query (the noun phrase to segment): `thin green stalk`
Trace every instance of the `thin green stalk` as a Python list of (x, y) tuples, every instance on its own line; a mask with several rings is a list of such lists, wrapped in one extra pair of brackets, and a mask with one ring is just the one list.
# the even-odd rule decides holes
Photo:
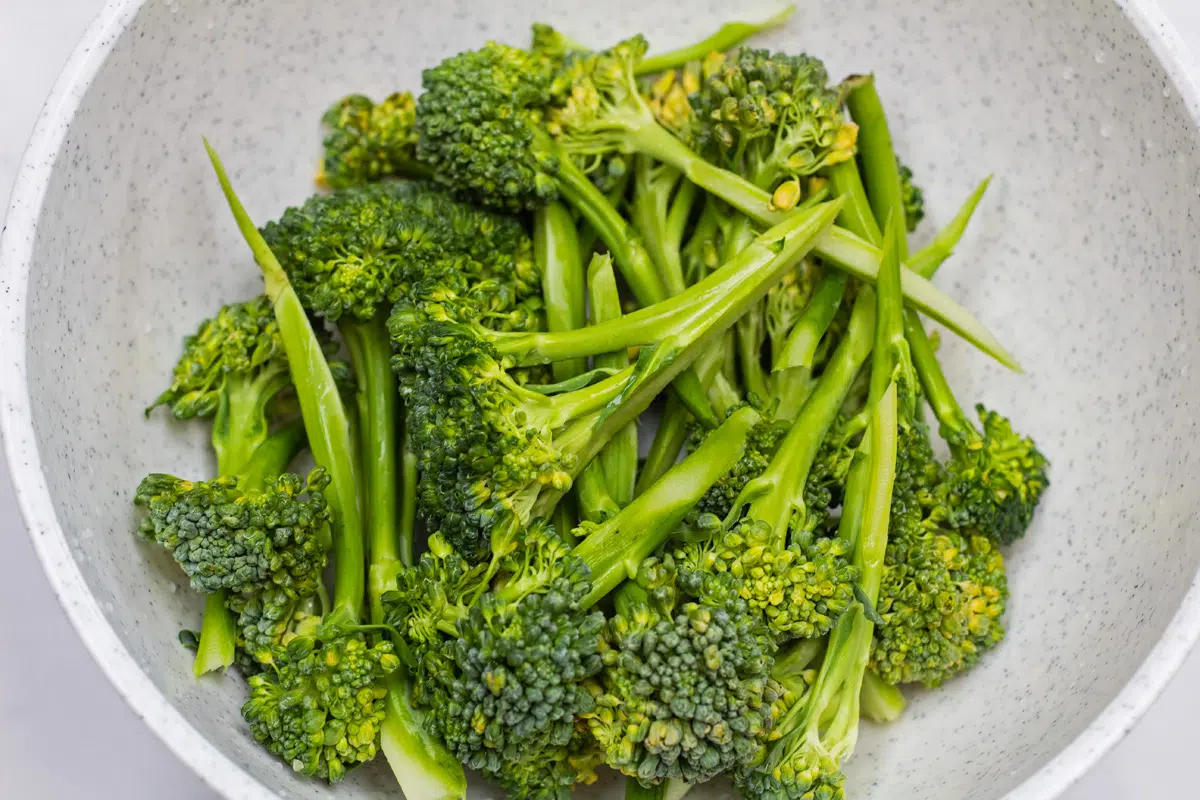
[(795, 10), (795, 5), (790, 4), (779, 12), (764, 21), (756, 23), (740, 22), (732, 22), (724, 24), (713, 34), (701, 41), (676, 50), (642, 59), (635, 67), (635, 73), (639, 75), (652, 74), (678, 68), (691, 61), (701, 60), (711, 52), (724, 52), (732, 49), (759, 32), (784, 24)]
[[(640, 237), (570, 158), (564, 155), (560, 165), (557, 182), (564, 198), (584, 217), (607, 247), (638, 302), (644, 307), (665, 299), (666, 293), (651, 259)], [(675, 390), (697, 419), (710, 428), (718, 422), (708, 404), (701, 385), (693, 372), (685, 371), (675, 385)]]
[[(301, 304), (280, 265), (254, 225), (232, 187), (220, 159), (206, 140), (205, 146), (237, 224), (263, 273), (267, 293), (273, 302), (295, 384), (308, 439), (317, 463), (325, 467), (332, 479), (327, 499), (333, 512), (335, 584), (333, 604), (326, 618), (348, 626), (358, 624), (365, 592), (363, 528), (357, 493), (356, 450), (348, 415), (324, 354)], [(428, 735), (417, 719), (405, 714), (409, 694), (398, 669), (389, 679), (389, 710), (380, 741), (403, 791), (410, 797), (457, 798), (465, 796), (466, 779), (461, 767), (438, 741)]]
[(908, 266), (917, 274), (927, 279), (931, 279), (939, 268), (953, 253), (955, 248), (962, 237), (977, 207), (990, 185), (992, 178), (989, 176), (978, 184), (948, 225), (937, 233), (929, 245), (916, 253), (908, 262)]
[[(672, 467), (677, 460), (691, 433), (691, 418), (686, 409), (674, 396), (668, 396), (663, 414), (637, 479), (632, 496), (640, 495)], [(709, 387), (709, 400), (722, 419), (731, 405), (736, 404), (740, 399), (735, 397), (731, 403), (723, 391), (717, 390), (715, 400), (713, 384), (718, 377), (725, 355), (723, 346), (711, 347), (697, 359), (696, 370), (703, 384)]]
[(895, 380), (895, 365), (908, 362), (907, 347), (904, 338), (904, 316), (903, 299), (899, 288), (900, 268), (899, 254), (902, 250), (902, 232), (903, 221), (892, 215), (886, 224), (884, 234), (884, 255), (876, 291), (878, 303), (876, 326), (875, 360), (885, 359), (892, 364), (892, 369), (873, 367), (867, 405), (873, 406), (879, 399), (889, 384)]
[(358, 428), (362, 475), (365, 479), (365, 519), (369, 567), (368, 594), (372, 620), (382, 618), (381, 595), (395, 588), (395, 580), (402, 566), (399, 536), (399, 518), (400, 480), (398, 444), (399, 395), (396, 376), (390, 365), (391, 347), (386, 328), (386, 313), (378, 313), (374, 319), (366, 322), (347, 317), (339, 321), (339, 326), (351, 354), (359, 400)]
[(780, 444), (770, 464), (762, 474), (748, 483), (735, 505), (733, 514), (744, 508), (745, 517), (767, 522), (781, 542), (787, 536), (792, 515), (804, 512), (803, 492), (807, 477), (821, 444), (839, 412), (874, 344), (875, 313), (873, 292), (864, 291), (856, 301), (849, 325), (816, 386)]
[[(536, 332), (492, 334), (489, 339), (500, 354), (511, 357), (520, 365), (544, 364), (568, 358), (656, 343), (688, 332), (703, 324), (712, 313), (727, 304), (727, 297), (736, 295), (745, 280), (774, 259), (776, 252), (767, 244), (783, 237), (796, 243), (803, 238), (794, 232), (810, 229), (813, 224), (823, 227), (823, 220), (837, 213), (841, 201), (833, 201), (813, 208), (762, 234), (714, 273), (681, 294), (613, 320), (579, 330), (556, 333)], [(806, 241), (803, 247), (805, 254), (809, 248)]]
[(845, 272), (831, 270), (820, 279), (806, 308), (791, 330), (773, 366), (774, 371), (800, 368), (811, 369), (814, 363), (816, 351), (834, 319), (844, 297), (848, 276)]
[(419, 465), (416, 455), (411, 451), (410, 434), (406, 416), (401, 414), (405, 421), (401, 439), (401, 480), (400, 487), (401, 495), (398, 537), (400, 558), (405, 567), (414, 564), (414, 546), (417, 510), (417, 491), (419, 475)]
[(884, 724), (896, 721), (902, 714), (906, 706), (905, 697), (898, 687), (888, 684), (868, 668), (864, 675), (860, 698), (861, 711), (865, 718), (874, 722)]
[[(638, 452), (637, 423), (633, 422), (621, 429), (599, 455), (594, 463), (602, 473), (610, 497), (619, 508), (627, 505), (632, 498), (637, 471)], [(588, 278), (592, 323), (596, 324), (621, 319), (622, 312), (616, 280), (611, 261), (607, 256), (596, 256), (589, 267)], [(594, 366), (623, 369), (630, 365), (628, 350), (618, 350), (614, 352), (595, 356)], [(680, 403), (674, 394), (668, 396), (668, 402)]]
[(234, 663), (236, 652), (237, 628), (235, 615), (228, 607), (228, 591), (223, 589), (206, 595), (201, 627), (193, 667), (194, 677), (199, 678), (209, 672), (227, 668)]
[(910, 319), (905, 315), (905, 332), (914, 365), (924, 391), (926, 401), (933, 410), (944, 431), (965, 434), (972, 438), (978, 435), (955, 397), (937, 357), (932, 343), (919, 319)]
[(412, 706), (409, 680), (402, 667), (391, 673), (384, 681), (387, 689), (386, 714), (380, 732), (380, 746), (405, 797), (426, 800), (460, 800), (466, 797), (467, 779), (462, 765), (435, 735), (429, 732), (423, 721), (423, 714)]
[[(877, 215), (903, 213), (902, 197), (891, 191), (891, 184), (899, 185), (900, 179), (891, 142), (886, 116), (872, 80), (867, 78), (856, 82), (849, 96), (854, 102), (850, 110), (862, 117), (860, 128), (866, 139), (860, 139), (861, 154), (868, 179), (868, 192)], [(933, 346), (918, 315), (910, 311), (905, 314), (903, 328), (913, 362), (925, 391), (926, 399), (945, 430), (970, 433), (975, 432), (958, 403), (936, 357)], [(990, 178), (979, 185), (947, 229), (961, 234), (990, 182)], [(903, 246), (904, 236), (902, 231), (898, 237)], [(936, 270), (936, 264), (929, 272)]]
[(735, 412), (718, 428), (714, 430), (694, 452), (668, 472), (645, 493), (632, 501), (620, 514), (600, 526), (572, 551), (591, 568), (592, 589), (580, 602), (583, 607), (590, 607), (629, 577), (630, 573), (664, 541), (714, 482), (727, 472), (740, 458), (751, 430), (762, 418), (748, 406)]
[[(867, 185), (867, 194), (875, 220), (882, 228), (890, 218), (898, 225), (904, 225), (903, 189), (887, 120), (872, 75), (852, 77), (845, 82), (851, 88), (846, 97), (846, 105), (852, 117), (859, 127), (858, 142), (858, 157), (862, 163)], [(897, 241), (899, 258), (902, 262), (908, 258), (907, 238), (901, 236)]]
[[(744, 178), (707, 162), (660, 126), (648, 114), (631, 112), (628, 119), (618, 116), (617, 125), (627, 131), (626, 144), (631, 150), (648, 154), (679, 169), (694, 183), (719, 197), (761, 225), (774, 225), (794, 212), (777, 210), (773, 207), (771, 195)], [(993, 334), (960, 305), (916, 272), (928, 268), (924, 263), (906, 264), (901, 283), (907, 302), (1011, 369), (1020, 371), (1019, 365)], [(878, 272), (881, 255), (878, 248), (843, 228), (835, 226), (814, 245), (814, 252), (827, 261), (865, 282), (874, 284)], [(927, 256), (932, 260), (944, 259), (944, 246)]]
[[(554, 332), (584, 328), (586, 321), (586, 305), (583, 266), (576, 226), (564, 204), (553, 202), (537, 210), (534, 215), (534, 257), (542, 276), (543, 296), (548, 331)], [(578, 358), (556, 362), (550, 366), (555, 381), (562, 381), (586, 371), (586, 359)]]
[(359, 620), (365, 590), (363, 524), (357, 496), (356, 443), (352, 435), (350, 421), (325, 356), (305, 311), (282, 268), (235, 194), (219, 158), (206, 140), (205, 145), (222, 189), (241, 232), (263, 273), (266, 292), (274, 305), (315, 462), (327, 470), (332, 480), (326, 497), (334, 516), (335, 588), (332, 613), (350, 625)]

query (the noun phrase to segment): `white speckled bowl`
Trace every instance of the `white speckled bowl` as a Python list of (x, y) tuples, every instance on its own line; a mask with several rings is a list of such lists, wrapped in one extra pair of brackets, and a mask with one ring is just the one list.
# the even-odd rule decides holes
[[(935, 228), (980, 177), (994, 172), (998, 179), (962, 249), (939, 278), (1017, 352), (1029, 374), (1016, 377), (950, 341), (947, 367), (965, 394), (1006, 410), (1051, 454), (1054, 481), (1034, 532), (1011, 552), (1011, 636), (980, 668), (936, 693), (912, 692), (912, 710), (892, 728), (867, 727), (848, 772), (854, 799), (1053, 798), (1127, 732), (1179, 664), (1200, 629), (1200, 598), (1193, 588), (1200, 552), (1194, 530), (1200, 499), (1185, 499), (1200, 465), (1194, 446), (1200, 378), (1188, 348), (1200, 339), (1197, 103), (1182, 50), (1151, 2), (963, 0), (808, 0), (773, 44), (818, 50), (834, 72), (875, 70), (903, 153), (925, 185)], [(137, 542), (130, 492), (147, 470), (199, 473), (207, 467), (202, 429), (143, 420), (141, 410), (163, 384), (183, 334), (219, 303), (252, 294), (260, 282), (218, 194), (200, 145), (202, 133), (218, 145), (252, 214), (263, 222), (311, 192), (321, 110), (343, 92), (417, 86), (420, 67), (490, 36), (521, 42), (534, 18), (558, 23), (582, 40), (603, 42), (640, 28), (663, 48), (705, 33), (728, 12), (728, 3), (699, 3), (682, 26), (668, 4), (424, 1), (125, 0), (110, 3), (76, 52), (48, 103), (21, 170), (0, 251), (0, 418), (25, 517), (47, 572), (84, 640), (126, 698), (182, 759), (227, 797), (332, 796), (329, 789), (297, 778), (253, 744), (238, 716), (244, 686), (236, 679), (195, 682), (175, 632), (198, 621), (200, 604), (165, 556)], [(361, 797), (389, 786), (382, 769), (370, 767), (337, 789), (340, 797)]]

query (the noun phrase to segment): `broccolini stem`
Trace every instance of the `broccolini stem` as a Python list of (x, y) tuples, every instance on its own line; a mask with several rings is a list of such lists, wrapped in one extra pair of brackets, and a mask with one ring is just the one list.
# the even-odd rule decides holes
[(903, 237), (902, 231), (903, 219), (892, 214), (886, 224), (884, 235), (883, 259), (876, 291), (878, 303), (874, 359), (880, 366), (873, 365), (868, 400), (869, 407), (879, 401), (889, 384), (895, 382), (897, 366), (911, 363), (904, 335), (904, 318), (903, 297), (900, 290), (900, 259)]
[(462, 764), (453, 757), (437, 737), (426, 729), (422, 714), (410, 704), (411, 690), (405, 670), (401, 668), (392, 672), (384, 681), (387, 689), (386, 714), (380, 732), (380, 746), (405, 797), (433, 800), (460, 800), (466, 796), (467, 781)]
[[(542, 276), (543, 297), (548, 331), (553, 332), (577, 329), (585, 326), (586, 306), (583, 267), (576, 226), (565, 206), (557, 202), (552, 202), (537, 210), (534, 215), (534, 257)], [(562, 381), (586, 371), (586, 359), (576, 358), (551, 364), (554, 381)]]
[[(858, 142), (858, 155), (869, 185), (868, 197), (875, 219), (880, 226), (885, 226), (890, 218), (896, 225), (903, 225), (903, 190), (889, 128), (881, 102), (875, 87), (873, 75), (851, 77), (845, 82), (851, 88), (846, 97), (846, 103), (852, 117), (859, 127)], [(907, 236), (898, 240), (898, 254), (901, 261), (908, 259)]]
[(338, 323), (350, 352), (356, 380), (359, 409), (357, 424), (362, 471), (365, 475), (365, 516), (369, 570), (368, 592), (372, 621), (382, 620), (381, 595), (395, 588), (395, 578), (402, 565), (398, 533), (400, 482), (397, 442), (399, 431), (399, 396), (396, 376), (390, 365), (391, 347), (386, 325), (386, 312), (379, 312), (370, 321), (362, 321), (346, 314)]
[(860, 703), (863, 716), (876, 723), (890, 723), (899, 718), (906, 706), (906, 701), (902, 692), (897, 686), (890, 685), (877, 676), (873, 670), (868, 669), (864, 674), (860, 698)]
[(574, 482), (574, 488), (578, 501), (580, 516), (585, 520), (595, 523), (603, 522), (619, 513), (620, 507), (610, 493), (601, 465), (600, 459), (596, 458), (588, 465)]
[(557, 183), (564, 197), (571, 206), (578, 210), (608, 248), (639, 304), (647, 307), (663, 299), (666, 294), (653, 263), (640, 235), (624, 219), (584, 173), (564, 154), (561, 159)]
[(969, 442), (979, 439), (979, 434), (957, 401), (938, 360), (931, 341), (919, 318), (910, 318), (906, 314), (905, 331), (915, 368), (925, 394), (925, 398), (938, 420), (945, 438)]
[[(740, 261), (758, 266), (748, 271), (736, 285), (728, 288), (706, 314), (700, 316), (680, 335), (666, 339), (640, 352), (638, 362), (632, 368), (634, 375), (620, 395), (592, 419), (579, 417), (556, 439), (562, 451), (575, 454), (577, 466), (571, 477), (588, 464), (619, 429), (635, 419), (679, 372), (690, 367), (745, 311), (759, 301), (774, 284), (806, 255), (812, 242), (836, 217), (840, 200), (817, 207), (802, 226), (781, 225), (761, 235), (737, 257)], [(539, 492), (531, 512), (536, 516), (547, 516), (561, 495), (561, 490), (545, 489)], [(736, 273), (740, 270), (731, 264), (720, 271)]]
[[(620, 430), (592, 462), (585, 467), (575, 483), (582, 518), (598, 523), (616, 514), (632, 497), (633, 485), (637, 467), (637, 423), (630, 423)], [(594, 255), (588, 270), (588, 284), (592, 322), (597, 323), (620, 319), (622, 312), (615, 277), (610, 256)], [(630, 361), (627, 351), (620, 350), (612, 353), (597, 355), (593, 361), (597, 368), (627, 369)], [(668, 402), (678, 403), (678, 399), (671, 395)]]
[[(622, 118), (629, 145), (637, 151), (647, 153), (679, 169), (697, 185), (716, 195), (760, 224), (774, 225), (796, 212), (779, 210), (773, 206), (771, 195), (740, 176), (709, 163), (652, 120)], [(1020, 366), (994, 335), (958, 303), (912, 270), (911, 265), (902, 273), (902, 286), (906, 301), (979, 349), (1015, 371), (1020, 371)], [(861, 280), (873, 284), (877, 277), (881, 253), (867, 241), (836, 225), (813, 246), (816, 254)], [(943, 257), (944, 247), (929, 256), (933, 261)]]
[(193, 665), (194, 677), (199, 678), (209, 672), (227, 668), (234, 663), (236, 652), (237, 628), (235, 614), (227, 607), (228, 597), (228, 590), (222, 589), (206, 595), (200, 633)]
[[(821, 340), (834, 318), (842, 300), (847, 280), (847, 273), (831, 270), (823, 276), (801, 318), (793, 328), (775, 365), (775, 370), (791, 367), (811, 367)], [(862, 238), (877, 248), (880, 243), (880, 232), (873, 216), (854, 160), (850, 159), (834, 166), (827, 172), (835, 195), (844, 198), (845, 202), (838, 221), (842, 228)]]
[(240, 230), (263, 273), (267, 294), (274, 306), (311, 448), (316, 462), (328, 471), (331, 481), (327, 498), (334, 517), (335, 592), (332, 612), (348, 624), (358, 623), (365, 589), (363, 527), (357, 492), (356, 443), (351, 432), (350, 421), (328, 363), (305, 311), (283, 270), (236, 195), (219, 157), (206, 140), (205, 145), (222, 189)]
[(801, 243), (806, 253), (809, 244), (802, 233), (815, 222), (834, 214), (841, 203), (825, 203), (796, 215), (764, 233), (708, 277), (680, 294), (622, 317), (575, 331), (494, 334), (490, 339), (499, 353), (513, 357), (518, 364), (550, 363), (564, 359), (658, 342), (673, 336), (690, 337), (690, 332), (704, 325), (714, 310), (724, 307), (729, 297), (736, 296), (744, 283), (767, 265), (773, 263), (779, 251), (774, 247), (779, 240), (787, 239), (793, 244)]
[(734, 412), (720, 427), (714, 430), (696, 450), (614, 517), (600, 526), (572, 551), (591, 568), (592, 589), (580, 604), (586, 609), (608, 594), (633, 573), (639, 564), (663, 542), (714, 482), (731, 469), (741, 456), (751, 429), (762, 419), (757, 412), (748, 407)]
[(882, 247), (882, 231), (877, 221), (862, 181), (862, 176), (854, 159), (849, 159), (838, 164), (829, 170), (829, 179), (836, 196), (845, 197), (845, 204), (838, 221), (840, 226), (877, 248)]
[(865, 291), (857, 299), (845, 334), (839, 343), (816, 386), (780, 444), (766, 471), (759, 477), (749, 482), (731, 513), (736, 514), (744, 504), (746, 518), (762, 520), (770, 525), (778, 543), (784, 543), (788, 534), (790, 517), (795, 511), (803, 510), (803, 493), (809, 472), (827, 432), (835, 420), (874, 344), (875, 313), (873, 292)]
[(811, 369), (817, 349), (833, 321), (842, 302), (849, 276), (844, 272), (832, 269), (820, 279), (806, 308), (789, 333), (784, 346), (779, 354), (773, 367), (774, 371), (800, 368)]
[[(562, 154), (557, 183), (565, 199), (578, 210), (608, 248), (639, 303), (645, 307), (664, 299), (666, 294), (648, 253), (640, 237), (568, 156)], [(694, 373), (689, 370), (682, 374), (676, 383), (675, 390), (699, 421), (708, 427), (715, 426), (718, 422)]]
[(417, 510), (417, 491), (419, 475), (419, 463), (410, 446), (410, 433), (407, 416), (401, 413), (403, 421), (403, 431), (401, 439), (401, 491), (399, 527), (398, 534), (400, 559), (405, 566), (411, 566), (414, 562), (414, 546)]
[(939, 267), (953, 254), (954, 250), (964, 233), (978, 205), (989, 187), (992, 178), (988, 175), (973, 191), (948, 225), (937, 233), (929, 245), (911, 256), (907, 264), (916, 274), (928, 279), (933, 277)]
[(667, 290), (674, 295), (687, 288), (683, 273), (682, 258), (683, 240), (699, 191), (695, 184), (687, 180), (681, 180), (670, 205), (666, 223), (664, 241), (664, 252), (666, 268), (665, 281)]
[(306, 437), (303, 421), (295, 418), (283, 424), (255, 449), (249, 459), (239, 464), (218, 458), (218, 467), (221, 475), (238, 475), (242, 489), (257, 490), (264, 488), (270, 480), (286, 472), (289, 465), (304, 448)]
[(722, 52), (730, 50), (761, 31), (782, 25), (795, 12), (795, 4), (790, 4), (768, 19), (756, 23), (740, 22), (736, 21), (724, 24), (715, 32), (703, 40), (676, 50), (642, 59), (635, 67), (635, 74), (641, 75), (652, 74), (682, 67), (690, 61), (701, 60), (712, 52)]
[[(634, 488), (632, 496), (640, 495), (672, 467), (689, 438), (690, 414), (674, 396), (669, 396), (661, 419)], [(718, 376), (725, 352), (720, 345), (710, 346), (697, 360), (696, 370), (703, 384), (709, 387)], [(713, 402), (714, 407), (722, 418), (730, 405), (737, 403), (736, 399), (731, 403)], [(713, 401), (713, 389), (709, 388), (710, 401)]]
[(213, 418), (211, 442), (219, 464), (227, 465), (229, 471), (220, 471), (222, 475), (239, 474), (256, 450), (269, 437), (268, 416), (264, 406), (292, 382), (287, 367), (264, 369), (258, 376), (251, 378), (228, 374), (225, 379), (226, 389), (221, 395), (220, 402)]
[[(886, 115), (870, 78), (857, 81), (849, 96), (851, 109), (860, 123), (860, 151), (870, 188), (868, 195), (877, 214), (903, 214), (903, 204), (899, 173), (891, 142)], [(910, 310), (904, 317), (903, 330), (928, 401), (945, 430), (968, 436), (978, 435), (956, 400), (934, 352), (933, 347), (918, 315)], [(975, 191), (951, 224), (950, 229), (961, 233), (988, 185), (986, 179)], [(898, 236), (901, 253), (905, 237), (902, 230)]]

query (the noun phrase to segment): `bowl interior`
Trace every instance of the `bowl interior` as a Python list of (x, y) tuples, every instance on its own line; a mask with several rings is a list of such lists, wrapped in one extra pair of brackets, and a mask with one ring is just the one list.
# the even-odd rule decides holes
[[(1200, 539), (1188, 534), (1200, 502), (1185, 496), (1200, 455), (1179, 443), (1196, 435), (1197, 377), (1188, 348), (1200, 339), (1195, 210), (1200, 160), (1193, 122), (1155, 57), (1114, 3), (1083, 0), (1046, 7), (995, 0), (965, 3), (808, 0), (786, 28), (763, 41), (824, 56), (833, 76), (873, 70), (891, 114), (898, 149), (924, 185), (934, 231), (983, 175), (997, 177), (964, 243), (938, 280), (989, 325), (1025, 365), (1026, 375), (1010, 374), (947, 336), (944, 349), (948, 370), (962, 397), (1000, 409), (1040, 442), (1053, 461), (1052, 485), (1034, 532), (1010, 552), (1009, 639), (974, 672), (934, 693), (914, 691), (904, 721), (883, 729), (866, 724), (848, 774), (853, 798), (997, 798), (1021, 784), (1088, 726), (1132, 676), (1170, 621), (1200, 562)], [(37, 445), (56, 515), (79, 570), (122, 643), (171, 704), (214, 745), (274, 793), (294, 797), (322, 797), (331, 790), (297, 777), (253, 743), (238, 715), (245, 689), (240, 679), (194, 681), (176, 633), (198, 624), (200, 603), (165, 555), (137, 540), (131, 490), (147, 471), (208, 475), (204, 429), (140, 413), (164, 385), (184, 334), (220, 304), (260, 292), (260, 279), (219, 196), (200, 143), (204, 134), (218, 146), (253, 217), (263, 223), (313, 191), (321, 110), (341, 94), (418, 87), (421, 67), (489, 38), (524, 43), (532, 20), (552, 21), (583, 42), (605, 43), (640, 29), (663, 49), (696, 38), (733, 13), (724, 2), (693, 3), (683, 23), (675, 7), (622, 0), (600, 3), (426, 1), (148, 2), (134, 16), (85, 94), (57, 159), (36, 234), (27, 295), (27, 374)], [(336, 791), (344, 798), (388, 785), (382, 763), (360, 771)], [(730, 795), (721, 785), (693, 793), (699, 798)], [(773, 9), (760, 5), (741, 12), (749, 18)]]

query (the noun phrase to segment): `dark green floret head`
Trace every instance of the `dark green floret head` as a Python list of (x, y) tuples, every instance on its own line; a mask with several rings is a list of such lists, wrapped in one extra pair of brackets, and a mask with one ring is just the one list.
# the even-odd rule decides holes
[(637, 581), (617, 591), (615, 615), (609, 620), (602, 686), (595, 713), (588, 719), (595, 737), (605, 749), (607, 764), (650, 785), (674, 778), (690, 783), (703, 782), (742, 764), (753, 756), (772, 721), (769, 674), (775, 647), (761, 619), (737, 593), (738, 581), (729, 575), (716, 575), (678, 567), (672, 558), (651, 559), (640, 566)]
[(418, 155), (432, 169), (435, 180), (480, 204), (516, 211), (534, 209), (558, 197), (554, 179), (559, 161), (543, 130), (545, 111), (551, 101), (559, 59), (542, 52), (533, 52), (492, 42), (479, 49), (460, 53), (423, 72), (422, 79), (424, 90), (417, 103)]
[(772, 188), (780, 181), (810, 174), (854, 156), (857, 128), (843, 117), (840, 99), (836, 91), (828, 87), (828, 73), (820, 59), (743, 47), (716, 63), (706, 65), (707, 76), (691, 100), (694, 110), (692, 134), (700, 151), (713, 153), (728, 167), (742, 173), (758, 185)]
[(587, 570), (551, 528), (536, 524), (527, 529), (520, 548), (501, 561), (500, 572), (504, 577), (499, 588), (479, 596), (457, 623), (457, 635), (443, 643), (439, 652), (427, 657), (428, 723), (463, 763), (499, 780), (519, 772), (531, 776), (565, 753), (573, 738), (576, 716), (590, 712), (594, 702), (583, 682), (601, 669), (600, 638), (604, 620), (602, 613), (584, 611), (581, 602), (591, 588)]
[(349, 95), (331, 106), (321, 118), (328, 131), (324, 141), (324, 158), (318, 181), (336, 189), (376, 182), (386, 178), (410, 176), (424, 171), (416, 162), (416, 103), (409, 92), (396, 92), (377, 104), (362, 94)]
[(946, 437), (954, 456), (949, 463), (945, 492), (950, 523), (959, 529), (979, 531), (1005, 546), (1023, 537), (1031, 522), (1037, 506), (1048, 484), (1048, 461), (1031, 439), (1017, 434), (1008, 419), (979, 405), (977, 410), (982, 426), (982, 435), (977, 434), (972, 426), (964, 426), (968, 434), (951, 433)]
[(290, 763), (295, 771), (335, 783), (344, 778), (348, 769), (375, 758), (379, 731), (385, 716), (386, 700), (385, 676), (401, 666), (388, 641), (369, 646), (361, 635), (349, 634), (323, 641), (307, 636), (295, 638), (274, 657), (273, 668), (249, 677), (250, 698), (241, 709), (255, 739), (275, 755)]
[(262, 379), (264, 384), (286, 386), (289, 382), (285, 352), (272, 305), (264, 294), (249, 301), (229, 304), (221, 308), (215, 317), (203, 321), (195, 333), (185, 337), (183, 353), (174, 368), (171, 386), (161, 394), (146, 411), (166, 404), (176, 419), (210, 418), (215, 415), (220, 405), (227, 378)]
[(314, 594), (326, 561), (330, 515), (323, 492), (330, 480), (323, 470), (317, 469), (310, 474), (307, 483), (297, 475), (285, 474), (270, 480), (263, 489), (243, 491), (237, 477), (225, 476), (206, 482), (185, 481), (170, 475), (153, 474), (143, 479), (137, 490), (134, 501), (148, 510), (139, 527), (142, 536), (163, 546), (181, 566), (196, 589), (206, 592), (225, 590), (240, 594), (251, 594), (278, 588), (297, 596)]

